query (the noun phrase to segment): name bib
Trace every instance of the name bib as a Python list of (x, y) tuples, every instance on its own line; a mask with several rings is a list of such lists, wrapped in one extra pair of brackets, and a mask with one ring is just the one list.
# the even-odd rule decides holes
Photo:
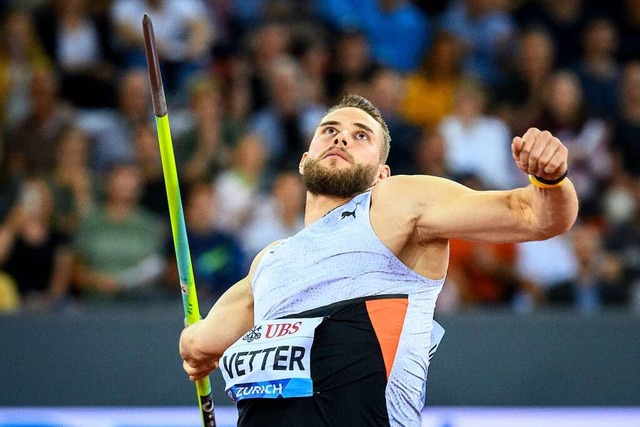
[(313, 395), (313, 385), (310, 369), (310, 354), (316, 327), (325, 319), (320, 318), (293, 318), (263, 321), (255, 325), (250, 331), (228, 348), (220, 359), (219, 366), (226, 384), (226, 392), (233, 401), (252, 398), (280, 398), (307, 397)]

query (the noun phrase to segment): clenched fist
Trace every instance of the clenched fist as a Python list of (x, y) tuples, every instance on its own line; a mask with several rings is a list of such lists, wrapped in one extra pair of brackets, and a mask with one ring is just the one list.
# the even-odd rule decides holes
[(513, 157), (518, 167), (523, 171), (528, 174), (551, 181), (555, 180), (563, 176), (567, 170), (568, 152), (567, 148), (562, 144), (560, 140), (547, 131), (541, 131), (536, 128), (529, 128), (522, 137), (515, 137), (512, 142), (511, 148)]

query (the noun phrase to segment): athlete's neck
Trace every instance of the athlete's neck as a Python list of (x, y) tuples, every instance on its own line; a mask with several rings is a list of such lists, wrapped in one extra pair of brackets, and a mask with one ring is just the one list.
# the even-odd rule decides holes
[(319, 195), (307, 192), (307, 195), (305, 209), (305, 226), (310, 224), (321, 218), (334, 209), (349, 202), (354, 197), (345, 197), (347, 198), (323, 195)]

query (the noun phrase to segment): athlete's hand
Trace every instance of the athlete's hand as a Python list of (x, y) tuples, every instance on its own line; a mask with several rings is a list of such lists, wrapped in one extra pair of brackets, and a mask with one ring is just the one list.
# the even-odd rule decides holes
[(194, 363), (193, 361), (190, 362), (184, 359), (183, 364), (183, 368), (188, 375), (191, 381), (196, 381), (206, 377), (213, 371), (218, 368), (218, 362), (213, 360), (209, 360), (203, 363), (198, 362)]
[(517, 165), (523, 172), (548, 180), (554, 180), (559, 178), (567, 171), (568, 157), (568, 151), (558, 138), (554, 137), (549, 131), (541, 131), (536, 128), (529, 128), (522, 137), (515, 137), (512, 142), (511, 148), (513, 157)]
[(210, 374), (213, 370), (217, 369), (219, 364), (217, 358), (211, 357), (195, 350), (189, 344), (190, 341), (188, 337), (185, 337), (193, 326), (183, 329), (179, 343), (179, 351), (183, 361), (183, 368), (188, 375), (190, 380), (196, 381), (205, 377)]

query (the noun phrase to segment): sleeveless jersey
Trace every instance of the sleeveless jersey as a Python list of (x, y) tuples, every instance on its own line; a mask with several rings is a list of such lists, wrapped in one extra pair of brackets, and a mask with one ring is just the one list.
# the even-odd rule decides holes
[[(445, 280), (427, 279), (406, 266), (378, 239), (371, 226), (369, 215), (371, 192), (364, 192), (267, 251), (256, 268), (252, 282), (255, 321), (287, 318), (320, 317), (326, 318), (317, 329), (311, 353), (311, 376), (313, 380), (313, 397), (270, 400), (264, 399), (249, 399), (238, 402), (239, 426), (404, 426), (420, 426), (430, 354), (436, 344), (431, 343), (435, 302)], [(438, 325), (436, 341), (444, 332)]]

